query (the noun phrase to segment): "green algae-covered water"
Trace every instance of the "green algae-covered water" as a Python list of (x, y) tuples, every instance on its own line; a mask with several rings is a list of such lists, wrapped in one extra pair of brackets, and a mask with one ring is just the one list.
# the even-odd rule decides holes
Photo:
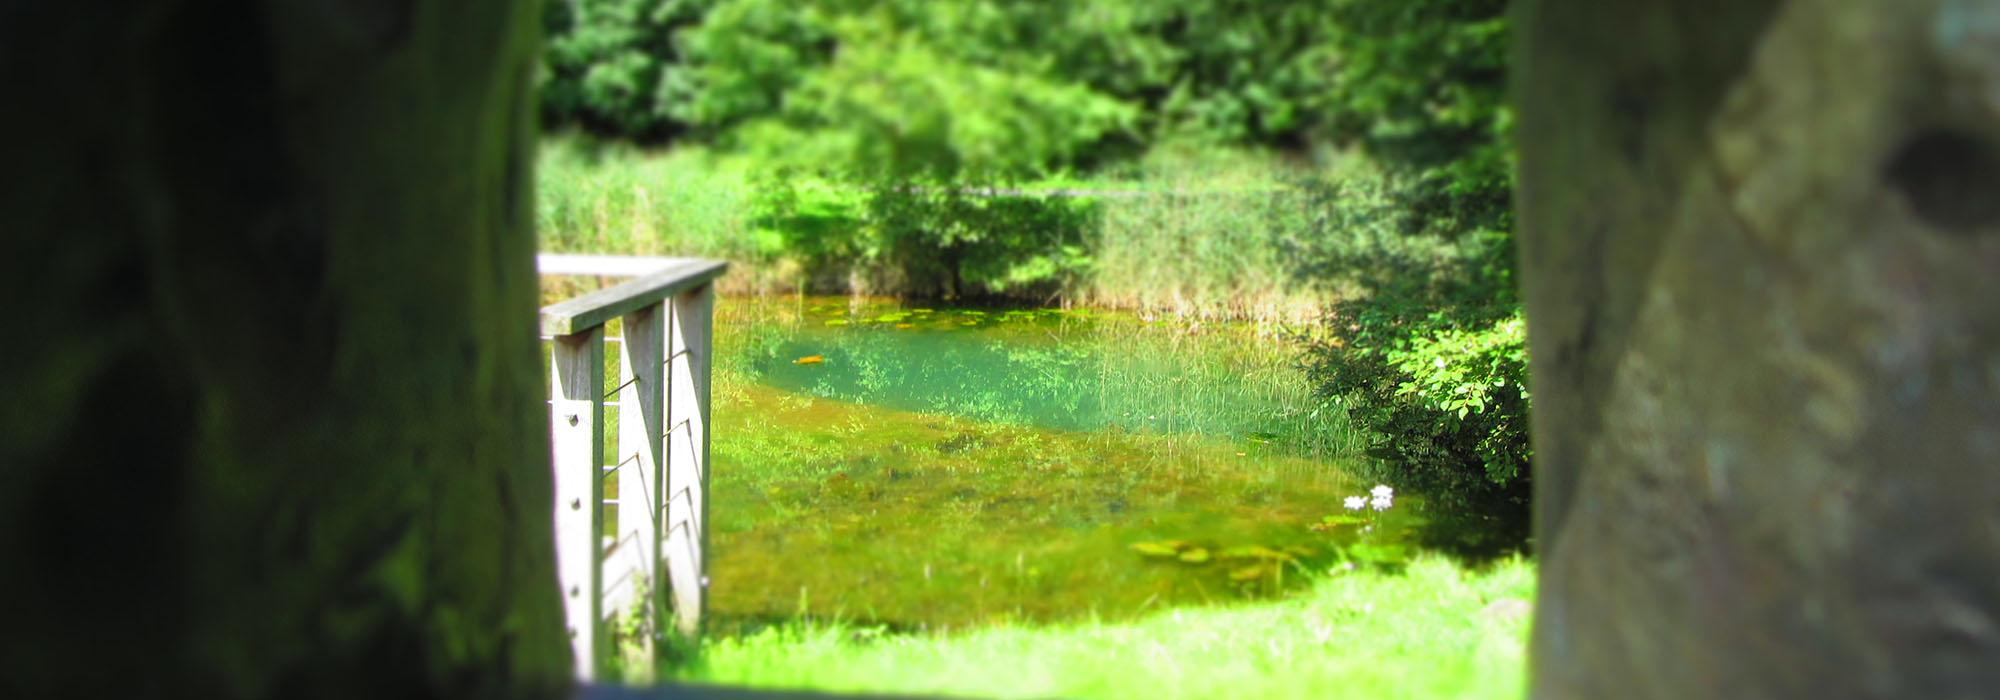
[(1127, 617), (1161, 608), (1282, 594), (1302, 579), (1360, 555), (1392, 560), (1411, 544), (1424, 504), (1404, 495), (1385, 513), (1346, 511), (1341, 502), (1374, 486), (1349, 475), (1360, 446), (1339, 412), (1313, 398), (1290, 343), (1268, 327), (1150, 320), (1108, 311), (949, 308), (850, 298), (723, 298), (718, 305), (711, 503), (711, 607), (720, 626), (810, 615), (919, 630), (999, 622)]

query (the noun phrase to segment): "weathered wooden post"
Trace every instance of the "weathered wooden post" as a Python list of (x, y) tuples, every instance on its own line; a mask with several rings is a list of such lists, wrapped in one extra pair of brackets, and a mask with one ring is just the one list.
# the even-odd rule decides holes
[[(616, 548), (633, 548), (630, 556), (618, 558), (624, 570), (618, 574), (633, 582), (632, 600), (624, 605), (644, 606), (647, 623), (644, 641), (650, 658), (654, 650), (652, 636), (658, 634), (662, 583), (658, 576), (661, 547), (664, 483), (664, 439), (666, 419), (666, 359), (668, 312), (666, 303), (656, 303), (622, 316), (623, 333), (621, 373), (618, 485), (620, 512)], [(643, 591), (650, 597), (642, 600), (636, 595)]]
[(712, 363), (712, 314), (714, 299), (712, 284), (702, 284), (676, 295), (672, 301), (668, 465), (664, 557), (676, 626), (683, 636), (693, 636), (699, 631), (706, 600), (707, 503), (709, 452), (710, 371)]
[(595, 679), (602, 671), (609, 651), (604, 626), (600, 624), (602, 595), (599, 563), (602, 555), (599, 532), (603, 508), (602, 467), (604, 463), (604, 327), (590, 326), (577, 333), (555, 336), (552, 343), (550, 419), (555, 500), (554, 527), (558, 575), (578, 677), (585, 680)]
[(1991, 0), (1632, 0), (1531, 0), (1518, 16), (1521, 265), (1532, 338), (1540, 594), (1532, 648), (1537, 698), (1963, 698), (1992, 696), (2000, 682), (2000, 354), (2000, 16)]

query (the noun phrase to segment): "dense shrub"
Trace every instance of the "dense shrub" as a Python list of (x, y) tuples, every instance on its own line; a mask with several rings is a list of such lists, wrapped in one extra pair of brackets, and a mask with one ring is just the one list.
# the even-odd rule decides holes
[(955, 181), (904, 181), (865, 188), (812, 176), (773, 177), (760, 183), (751, 206), (751, 226), (783, 240), (783, 248), (808, 275), (800, 282), (812, 291), (890, 293), (949, 299), (975, 297), (1048, 298), (1085, 277), (1091, 262), (1084, 239), (1096, 227), (1097, 207), (1092, 201), (988, 184), (977, 186)]
[(1525, 507), (1531, 453), (1526, 419), (1529, 399), (1523, 318), (1517, 313), (1491, 320), (1453, 319), (1442, 313), (1397, 312), (1382, 304), (1357, 304), (1338, 335), (1318, 346), (1313, 376), (1332, 398), (1347, 408), (1350, 418), (1376, 432), (1368, 454), (1392, 466), (1397, 479), (1432, 494), (1459, 501), (1502, 502)]
[(868, 230), (885, 249), (884, 259), (901, 275), (905, 290), (949, 299), (1003, 294), (1016, 298), (1051, 298), (1064, 287), (1073, 287), (1087, 272), (1091, 262), (1084, 237), (1094, 229), (1097, 206), (1090, 200), (1011, 190), (994, 182), (976, 186), (947, 181), (928, 185), (911, 183), (877, 189), (870, 197)]

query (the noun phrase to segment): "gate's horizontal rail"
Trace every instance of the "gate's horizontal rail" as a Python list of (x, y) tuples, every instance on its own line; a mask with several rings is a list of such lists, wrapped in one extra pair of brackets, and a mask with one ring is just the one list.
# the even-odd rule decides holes
[(615, 258), (603, 256), (538, 255), (538, 268), (542, 274), (633, 276), (632, 280), (601, 290), (544, 307), (541, 311), (541, 334), (550, 336), (569, 335), (604, 323), (711, 281), (727, 271), (728, 263), (716, 260), (683, 258)]

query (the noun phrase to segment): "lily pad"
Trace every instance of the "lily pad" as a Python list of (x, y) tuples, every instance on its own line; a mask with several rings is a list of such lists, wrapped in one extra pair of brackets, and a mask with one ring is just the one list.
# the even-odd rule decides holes
[(1145, 556), (1163, 558), (1176, 557), (1180, 552), (1169, 543), (1157, 542), (1140, 542), (1129, 545), (1132, 550)]
[(1233, 570), (1229, 574), (1230, 580), (1239, 582), (1255, 580), (1267, 577), (1274, 573), (1274, 568), (1267, 564), (1255, 564)]
[(1295, 558), (1283, 552), (1259, 545), (1232, 547), (1224, 550), (1218, 554), (1222, 559), (1253, 559), (1271, 561), (1287, 561)]
[(1210, 561), (1211, 556), (1208, 550), (1200, 547), (1194, 547), (1181, 552), (1178, 557), (1180, 561), (1193, 564), (1201, 564)]

